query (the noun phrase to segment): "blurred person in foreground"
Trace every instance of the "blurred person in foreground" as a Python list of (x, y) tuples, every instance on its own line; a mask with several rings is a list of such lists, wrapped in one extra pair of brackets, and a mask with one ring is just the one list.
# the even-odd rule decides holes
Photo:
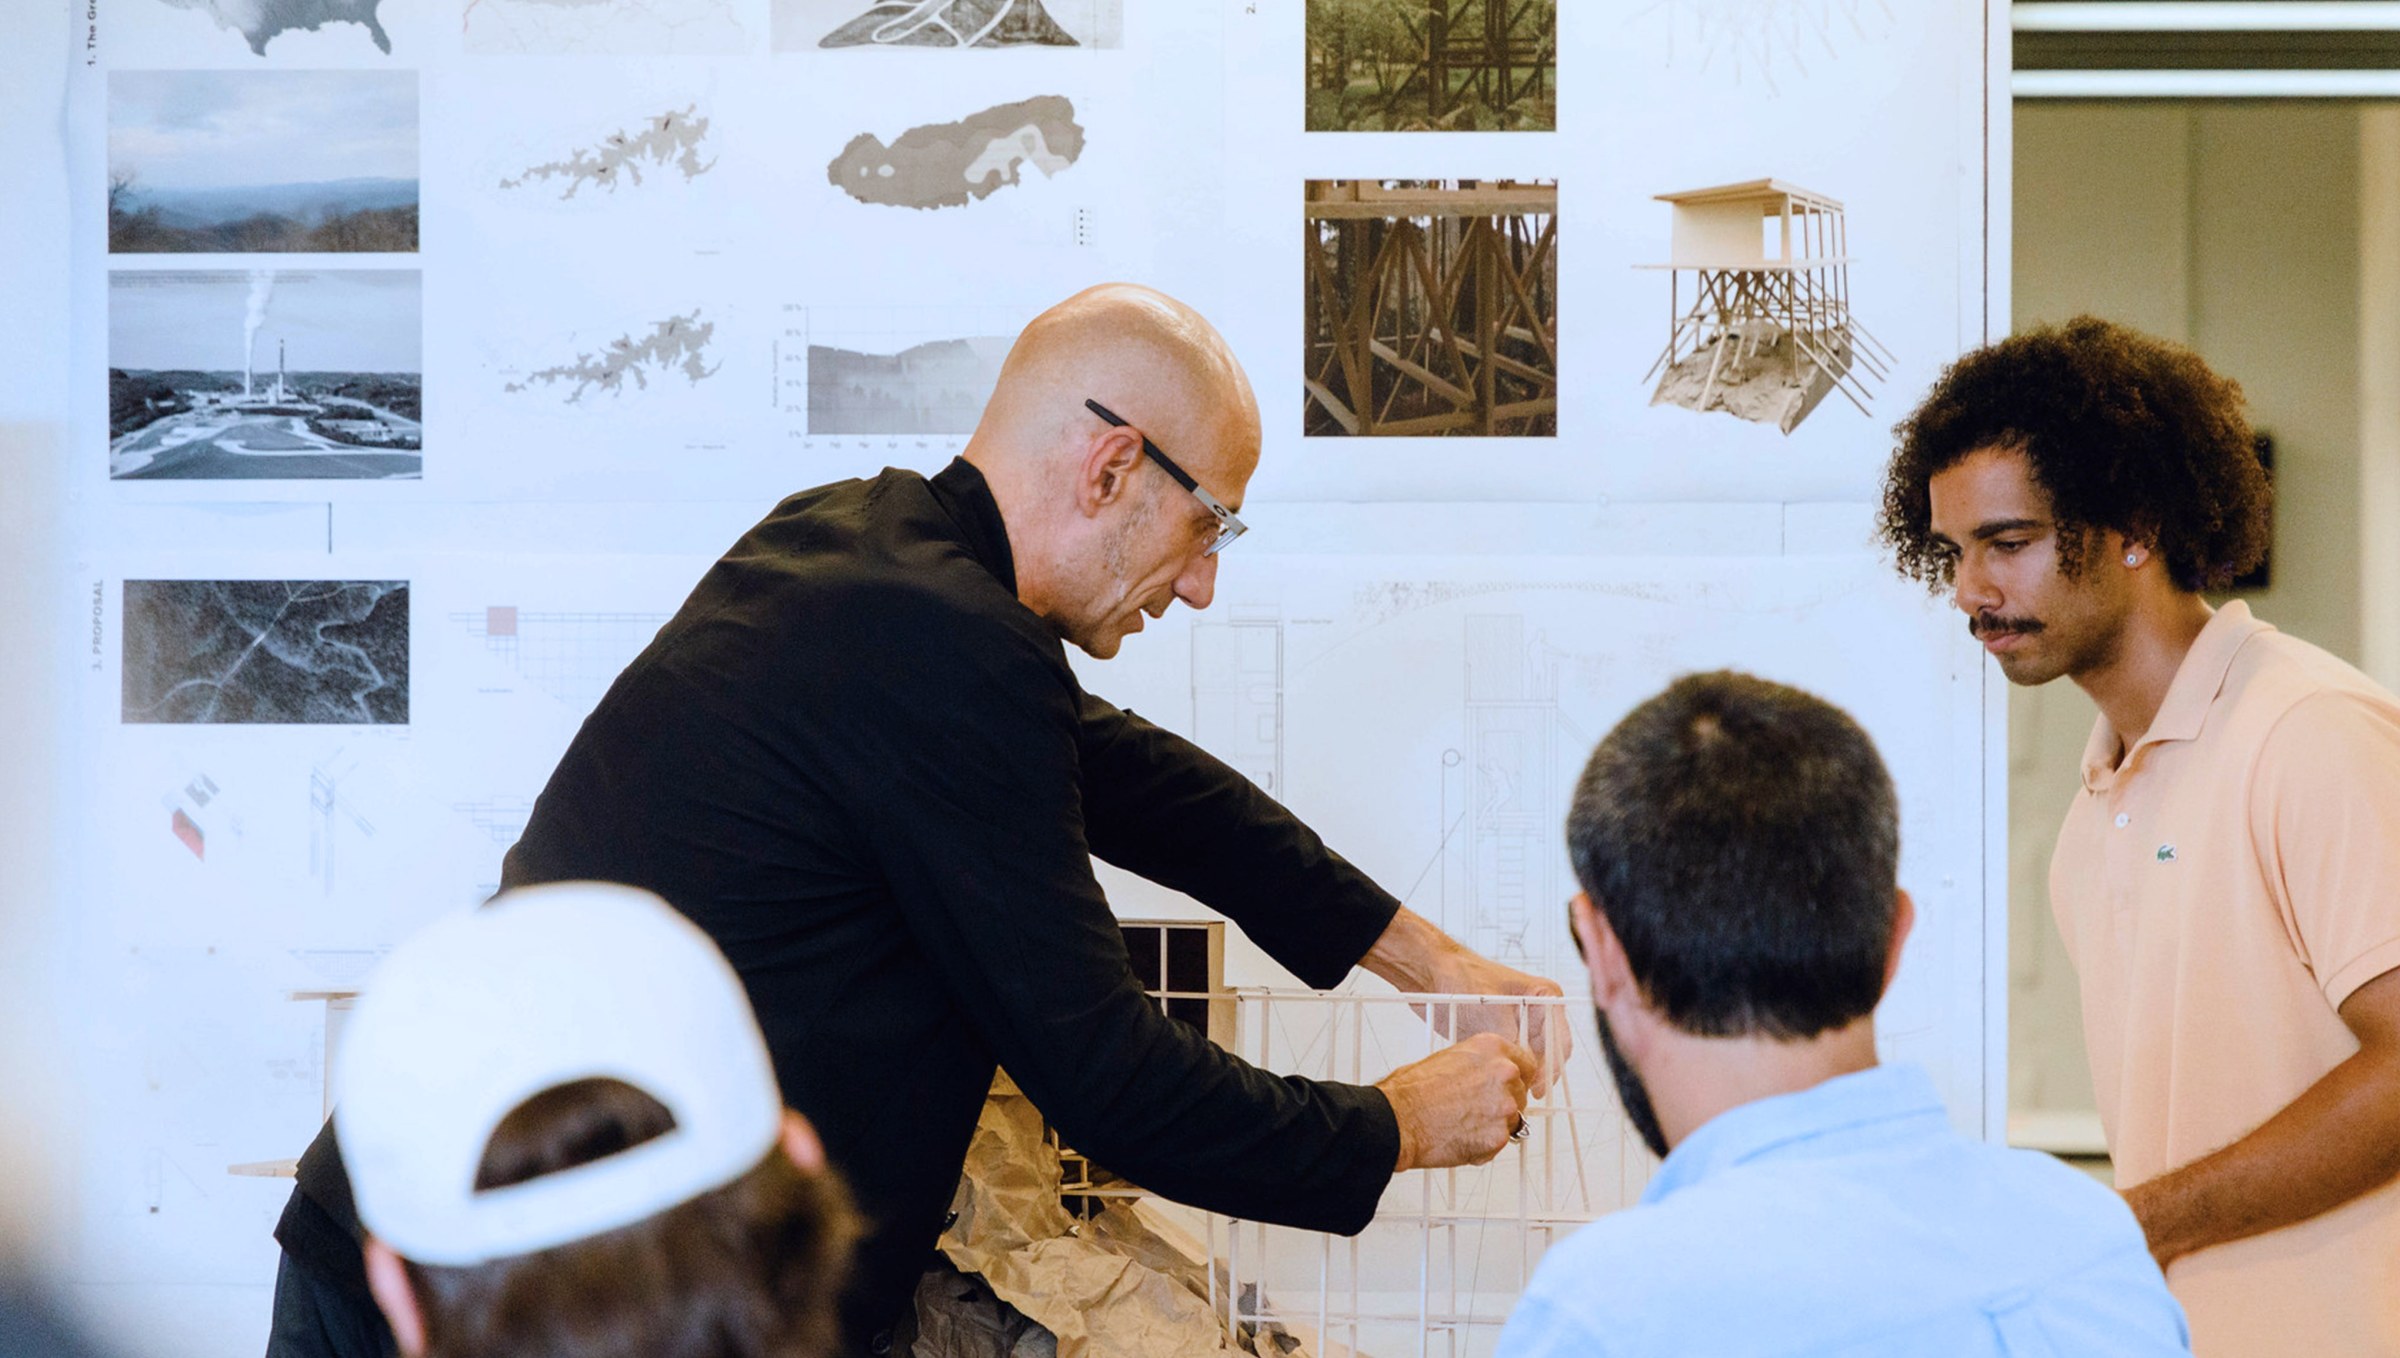
[(2096, 1182), (2044, 1155), (1978, 1143), (1956, 1133), (1926, 1071), (1878, 1064), (1873, 1014), (1896, 972), (1915, 908), (1897, 884), (1899, 829), (1894, 785), (1866, 733), (1843, 711), (1804, 692), (1742, 674), (1689, 675), (1634, 710), (1599, 745), (1577, 785), (1566, 832), (1580, 891), (1568, 908), (1591, 978), (1600, 1041), (1631, 1126), (1663, 1162), (1637, 1205), (1589, 1225), (1547, 1253), (1499, 1342), (1499, 1358), (1768, 1354), (2028, 1356), (2184, 1354), (2185, 1322), (2125, 1205)]
[(764, 1042), (737, 976), (705, 935), (657, 898), (627, 887), (571, 882), (510, 892), (485, 909), (441, 921), (395, 950), (371, 980), (349, 1024), (337, 1071), (338, 1121), (363, 1226), (368, 1284), (402, 1354), (430, 1358), (820, 1358), (835, 1343), (835, 1304), (857, 1225), (808, 1122), (783, 1107)]

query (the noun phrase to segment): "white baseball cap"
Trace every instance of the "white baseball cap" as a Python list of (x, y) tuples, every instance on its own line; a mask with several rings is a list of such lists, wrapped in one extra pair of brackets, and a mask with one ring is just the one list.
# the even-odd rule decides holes
[[(578, 881), (510, 891), (484, 908), (441, 920), (395, 949), (372, 975), (348, 1022), (335, 1075), (337, 1134), (362, 1224), (403, 1257), (434, 1266), (467, 1266), (558, 1246), (639, 1221), (730, 1182), (755, 1166), (779, 1141), (784, 1108), (765, 1045), (737, 975), (705, 934), (657, 897), (631, 887)], [(509, 1186), (477, 1192), (474, 1182), (492, 1132), (511, 1111), (545, 1089), (587, 1078), (614, 1078), (657, 1098), (675, 1119), (672, 1131), (615, 1155)]]

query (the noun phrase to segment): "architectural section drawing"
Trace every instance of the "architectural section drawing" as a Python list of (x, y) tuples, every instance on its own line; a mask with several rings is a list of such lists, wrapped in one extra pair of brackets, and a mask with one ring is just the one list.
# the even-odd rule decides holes
[(113, 478), (208, 479), (412, 479), (422, 472), (420, 278), (415, 270), (248, 271), (115, 273), (109, 279), (110, 468)]
[(1284, 794), (1284, 727), (1283, 624), (1276, 610), (1234, 608), (1227, 623), (1194, 621), (1191, 631), (1193, 740), (1272, 796)]
[(354, 774), (359, 773), (360, 761), (338, 749), (324, 759), (312, 763), (310, 778), (310, 871), (328, 900), (336, 896), (338, 885), (338, 864), (346, 841), (374, 839), (376, 832), (375, 823), (359, 807), (355, 793), (348, 788)]
[(579, 404), (590, 391), (621, 397), (629, 384), (637, 391), (648, 390), (652, 376), (679, 374), (693, 387), (715, 374), (721, 364), (709, 362), (716, 322), (704, 318), (700, 308), (653, 323), (647, 331), (618, 335), (596, 350), (578, 353), (572, 361), (535, 370), (505, 384), (507, 393), (523, 393), (532, 389), (566, 387), (565, 404)]
[(123, 589), (122, 719), (127, 723), (406, 724), (409, 712), (409, 587), (406, 581), (126, 580)]
[[(1846, 221), (1840, 202), (1778, 180), (1764, 179), (1658, 197), (1672, 206), (1672, 260), (1656, 267), (1669, 273), (1671, 327), (1668, 343), (1644, 380), (1657, 379), (1651, 404), (1673, 404), (1699, 412), (1717, 410), (1790, 432), (1835, 390), (1866, 414), (1874, 383), (1887, 378), (1895, 358), (1852, 316)], [(1684, 303), (1683, 277), (1693, 275), (1690, 302)]]
[(211, 16), (220, 27), (239, 31), (253, 53), (264, 58), (269, 41), (285, 31), (317, 31), (334, 22), (361, 25), (378, 49), (389, 55), (392, 44), (377, 15), (381, 0), (159, 0), (170, 7), (197, 11)]
[(450, 614), (449, 621), (480, 641), (486, 651), (533, 687), (580, 715), (591, 710), (625, 667), (646, 648), (670, 615), (664, 613), (524, 610), (515, 605), (491, 605), (478, 612)]
[[(1525, 618), (1511, 614), (1472, 614), (1464, 622), (1465, 697), (1465, 748), (1445, 754), (1442, 792), (1444, 828), (1444, 924), (1478, 951), (1520, 967), (1552, 972), (1572, 967), (1573, 947), (1564, 937), (1561, 904), (1573, 889), (1562, 882), (1557, 841), (1566, 812), (1564, 792), (1573, 783), (1559, 705), (1559, 655), (1538, 635), (1529, 642)], [(1460, 909), (1451, 906), (1454, 884)]]
[(1552, 130), (1556, 128), (1557, 0), (1419, 0), (1404, 6), (1385, 0), (1311, 0), (1307, 8), (1307, 131), (1485, 131)]
[(1689, 58), (1702, 69), (1724, 71), (1737, 80), (1754, 77), (1775, 93), (1778, 73), (1787, 69), (1803, 78), (1811, 74), (1811, 63), (1838, 56), (1842, 43), (1885, 31), (1892, 22), (1891, 0), (1654, 0), (1649, 8), (1673, 26), (1668, 56), (1671, 63)]
[(413, 71), (112, 71), (108, 77), (108, 239), (111, 253), (415, 252), (418, 248), (418, 93)]
[(1554, 182), (1482, 181), (1310, 181), (1306, 201), (1304, 433), (1329, 436), (1556, 435), (1559, 404), (1557, 186)]
[(503, 849), (513, 845), (522, 834), (529, 821), (533, 803), (530, 798), (493, 796), (453, 803), (452, 810)]
[(635, 129), (618, 128), (590, 146), (577, 147), (562, 158), (531, 165), (498, 183), (503, 191), (536, 185), (557, 190), (558, 199), (569, 200), (588, 187), (614, 193), (626, 180), (638, 188), (644, 183), (644, 168), (677, 171), (686, 183), (711, 170), (717, 159), (707, 152), (711, 118), (699, 112), (696, 103), (650, 116)]
[(1064, 96), (1046, 95), (988, 108), (955, 122), (919, 126), (905, 131), (888, 147), (871, 132), (856, 136), (828, 166), (828, 181), (862, 203), (929, 209), (965, 206), (1022, 181), (1028, 167), (1050, 178), (1074, 165), (1084, 151), (1085, 135), (1072, 103)]

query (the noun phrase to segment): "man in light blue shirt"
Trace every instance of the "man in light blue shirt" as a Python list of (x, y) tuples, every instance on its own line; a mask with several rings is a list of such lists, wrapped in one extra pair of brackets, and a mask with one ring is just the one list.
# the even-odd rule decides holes
[(1638, 1205), (1586, 1227), (1548, 1252), (1499, 1341), (1498, 1358), (1628, 1358), (1633, 1355), (2135, 1356), (2187, 1353), (2187, 1327), (2127, 1207), (2098, 1184), (2044, 1156), (1972, 1142), (1953, 1131), (1931, 1081), (1920, 1068), (1878, 1066), (1872, 1015), (1897, 966), (1915, 911), (1897, 882), (1898, 824), (1893, 783), (1865, 733), (1841, 710), (1794, 689), (1733, 673), (1687, 676), (1631, 713), (1598, 747), (1579, 784), (1568, 822), (1569, 849), (1582, 890), (1569, 909), (1591, 974), (1600, 1042), (1632, 1125), (1665, 1161)]

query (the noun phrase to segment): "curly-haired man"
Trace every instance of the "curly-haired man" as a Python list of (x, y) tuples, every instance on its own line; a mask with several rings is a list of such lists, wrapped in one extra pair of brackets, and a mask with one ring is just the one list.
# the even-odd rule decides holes
[(2342, 662), (2257, 620), (2240, 601), (2212, 610), (2202, 591), (2223, 588), (2264, 553), (2269, 495), (2239, 389), (2187, 350), (2090, 317), (2010, 338), (1959, 360), (1900, 428), (1880, 525), (1903, 573), (1952, 594), (1973, 632), (2016, 684), (2071, 678), (2101, 710), (2049, 875), (2053, 908), (2079, 975), (2090, 1061), (2119, 1184), (2190, 1317), (2196, 1353), (2250, 1357), (2400, 1354), (2400, 884), (2400, 701)]

